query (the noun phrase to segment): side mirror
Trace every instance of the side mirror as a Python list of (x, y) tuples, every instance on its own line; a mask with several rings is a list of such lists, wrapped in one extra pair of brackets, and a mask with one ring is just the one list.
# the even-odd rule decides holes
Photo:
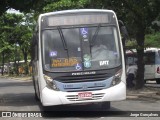
[[(128, 32), (124, 24), (121, 20), (117, 21), (119, 22), (119, 25), (120, 31), (122, 35), (122, 39), (123, 49), (124, 53), (125, 53), (126, 49), (125, 43), (126, 43), (127, 38), (129, 38)], [(124, 54), (124, 55), (125, 55), (125, 54)]]
[(36, 60), (38, 60), (38, 39), (36, 34), (34, 33), (32, 38), (31, 45), (31, 61)]
[(129, 37), (128, 32), (124, 24), (121, 20), (117, 21), (119, 22), (120, 32), (121, 30), (122, 35), (125, 40)]
[(32, 41), (32, 46), (34, 46), (38, 44), (38, 42), (36, 36), (37, 38), (36, 34), (33, 34)]

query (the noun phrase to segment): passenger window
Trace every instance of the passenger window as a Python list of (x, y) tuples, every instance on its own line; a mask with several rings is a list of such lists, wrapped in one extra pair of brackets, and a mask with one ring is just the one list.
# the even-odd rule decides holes
[(144, 61), (146, 65), (151, 65), (155, 64), (155, 52), (148, 52), (144, 54)]
[(34, 34), (32, 40), (32, 41), (31, 45), (32, 43), (31, 48), (32, 46), (31, 50), (31, 54), (32, 60), (37, 60), (38, 58), (38, 41), (37, 43), (38, 39), (37, 34)]

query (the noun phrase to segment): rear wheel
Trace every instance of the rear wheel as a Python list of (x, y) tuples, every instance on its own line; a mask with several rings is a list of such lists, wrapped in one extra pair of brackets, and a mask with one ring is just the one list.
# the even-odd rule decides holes
[(157, 79), (156, 82), (158, 84), (160, 84), (160, 79)]

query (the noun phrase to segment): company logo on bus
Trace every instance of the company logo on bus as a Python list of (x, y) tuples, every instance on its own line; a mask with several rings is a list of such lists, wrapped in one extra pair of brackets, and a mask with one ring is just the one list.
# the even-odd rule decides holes
[(72, 75), (85, 75), (96, 74), (96, 72), (94, 71), (90, 72), (80, 72), (72, 73)]

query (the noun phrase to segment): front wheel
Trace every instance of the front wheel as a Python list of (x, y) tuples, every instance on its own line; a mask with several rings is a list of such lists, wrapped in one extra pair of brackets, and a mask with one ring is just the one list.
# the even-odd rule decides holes
[(40, 100), (35, 90), (35, 99), (36, 101), (40, 101)]
[(101, 105), (102, 110), (106, 110), (110, 109), (110, 105), (111, 106), (109, 101), (105, 102), (102, 102)]
[(160, 84), (160, 79), (157, 79), (156, 82), (158, 84)]
[(38, 97), (37, 93), (39, 94), (39, 88), (38, 86), (38, 91), (37, 91), (36, 86), (36, 84), (34, 78), (33, 79), (33, 83), (34, 89), (35, 99), (36, 101), (40, 101), (39, 96)]

